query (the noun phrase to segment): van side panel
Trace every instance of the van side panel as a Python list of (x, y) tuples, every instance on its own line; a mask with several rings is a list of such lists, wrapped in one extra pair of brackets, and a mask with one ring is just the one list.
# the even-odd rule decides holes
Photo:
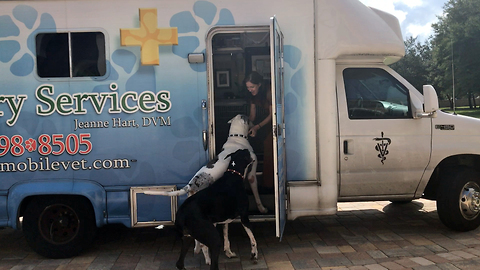
[[(276, 15), (286, 37), (284, 54), (287, 163), (288, 180), (315, 180), (317, 171), (315, 120), (314, 25), (314, 0), (291, 1), (281, 0), (272, 5), (270, 1), (183, 1), (181, 6), (176, 0), (155, 1), (0, 1), (0, 44), (2, 51), (0, 58), (0, 161), (1, 191), (13, 197), (8, 199), (8, 225), (15, 226), (18, 208), (24, 197), (37, 195), (31, 185), (39, 188), (39, 194), (80, 194), (91, 199), (99, 225), (109, 222), (127, 223), (129, 203), (127, 192), (131, 187), (148, 186), (185, 185), (199, 168), (207, 162), (208, 154), (203, 148), (202, 131), (207, 127), (201, 108), (202, 100), (208, 100), (206, 63), (188, 63), (188, 53), (205, 53), (205, 37), (208, 30), (214, 25), (268, 25), (270, 16)], [(75, 45), (75, 36), (83, 33), (92, 34), (96, 37), (94, 44), (104, 49), (104, 62), (92, 65), (103, 72), (84, 75), (72, 66), (65, 76), (52, 76), (37, 69), (44, 67), (44, 58), (66, 61), (49, 55), (59, 51), (59, 47), (49, 47), (48, 38), (68, 38), (64, 50), (74, 52), (75, 46), (81, 48), (82, 57), (73, 55), (71, 59), (84, 58), (93, 59), (87, 46)], [(141, 65), (143, 52), (146, 48), (127, 42), (122, 46), (120, 33), (132, 34), (149, 20), (140, 15), (145, 9), (155, 10), (154, 27), (166, 32), (174, 26), (178, 37), (177, 43), (158, 45), (158, 65)], [(107, 195), (103, 189), (94, 193), (102, 194), (101, 200), (86, 193), (90, 188), (69, 189), (67, 185), (79, 181), (113, 191)], [(48, 185), (54, 186), (59, 181), (64, 189), (48, 189)], [(162, 204), (151, 207), (171, 207)]]
[(107, 202), (107, 211), (108, 215), (107, 220), (109, 224), (114, 224), (119, 223), (124, 225), (127, 227), (131, 226), (130, 212), (130, 208), (128, 203), (124, 203), (129, 201), (129, 191), (125, 187), (124, 190), (114, 190), (110, 189), (106, 190)]
[[(130, 186), (185, 184), (200, 166), (206, 163), (207, 155), (203, 148), (201, 132), (204, 125), (201, 113), (201, 100), (207, 98), (205, 69), (205, 63), (189, 64), (186, 58), (189, 52), (201, 52), (204, 48), (200, 41), (204, 38), (204, 32), (198, 31), (185, 36), (197, 22), (176, 20), (184, 8), (164, 8), (174, 6), (164, 2), (131, 2), (96, 1), (87, 3), (82, 1), (48, 2), (41, 1), (25, 2), (2, 2), (0, 14), (3, 23), (0, 28), (0, 41), (5, 51), (0, 62), (1, 74), (0, 131), (0, 145), (10, 145), (1, 157), (0, 171), (2, 180), (0, 190), (7, 190), (17, 183), (38, 182), (54, 185), (58, 181), (85, 180), (106, 187), (123, 187), (125, 194), (112, 193), (110, 199), (117, 204), (112, 204), (112, 222), (129, 218), (128, 190)], [(37, 70), (38, 54), (36, 50), (37, 36), (44, 33), (74, 33), (78, 32), (99, 32), (104, 36), (106, 56), (106, 75), (97, 77), (53, 78), (38, 77)], [(158, 28), (166, 28), (176, 23), (181, 30), (180, 45), (159, 46), (160, 65), (156, 66), (140, 66), (140, 46), (120, 46), (120, 29), (136, 29), (140, 27), (139, 8), (146, 6), (158, 9)], [(115, 15), (110, 17), (112, 4), (119, 7)], [(11, 199), (10, 207), (18, 206), (19, 199)], [(103, 213), (96, 219), (99, 225), (104, 222)], [(105, 204), (96, 211), (106, 212)], [(16, 115), (15, 122), (8, 122)], [(47, 187), (41, 194), (49, 192)], [(75, 193), (67, 189), (66, 194)]]
[(7, 201), (7, 194), (2, 194), (0, 197), (0, 227), (3, 227), (8, 226), (8, 220)]

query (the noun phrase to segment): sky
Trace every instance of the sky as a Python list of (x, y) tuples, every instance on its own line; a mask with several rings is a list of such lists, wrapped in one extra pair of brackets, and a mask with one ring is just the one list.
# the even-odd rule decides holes
[(416, 36), (418, 41), (423, 42), (428, 39), (429, 36), (433, 35), (433, 30), (430, 24), (437, 22), (437, 16), (441, 16), (443, 13), (443, 6), (449, 0), (359, 0), (366, 5), (392, 14), (398, 18), (401, 26), (404, 39), (411, 36), (415, 38)]

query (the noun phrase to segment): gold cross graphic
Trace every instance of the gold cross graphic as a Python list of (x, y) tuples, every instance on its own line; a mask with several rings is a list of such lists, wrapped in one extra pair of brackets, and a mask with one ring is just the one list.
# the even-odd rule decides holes
[(140, 8), (139, 11), (140, 28), (132, 29), (120, 29), (120, 34), (121, 46), (141, 46), (141, 65), (159, 65), (159, 52), (158, 45), (178, 45), (178, 31), (176, 27), (168, 28), (157, 28), (157, 8)]

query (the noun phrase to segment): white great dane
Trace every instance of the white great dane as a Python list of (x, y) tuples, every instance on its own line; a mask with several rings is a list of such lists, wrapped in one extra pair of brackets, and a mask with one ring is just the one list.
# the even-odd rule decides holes
[(205, 188), (223, 176), (228, 167), (230, 160), (229, 155), (241, 149), (248, 149), (254, 162), (250, 171), (247, 176), (258, 210), (262, 213), (267, 213), (268, 211), (262, 204), (258, 191), (256, 174), (256, 170), (258, 161), (253, 149), (248, 141), (249, 121), (247, 116), (239, 114), (227, 122), (230, 124), (229, 134), (227, 140), (223, 146), (221, 151), (216, 158), (200, 169), (189, 182), (188, 184), (181, 189), (174, 191), (156, 191), (158, 190), (145, 191), (145, 194), (152, 195), (177, 196), (183, 195), (188, 193), (190, 196), (200, 190)]
[[(229, 155), (241, 149), (248, 149), (250, 153), (253, 163), (250, 171), (247, 176), (258, 210), (262, 213), (267, 213), (268, 209), (263, 206), (258, 191), (256, 172), (258, 161), (252, 147), (248, 141), (248, 133), (250, 126), (250, 122), (247, 116), (239, 114), (229, 121), (230, 125), (229, 134), (227, 140), (223, 146), (221, 151), (216, 158), (200, 169), (189, 182), (183, 188), (176, 191), (160, 191), (156, 190), (146, 191), (143, 193), (150, 195), (178, 196), (186, 194), (190, 196), (207, 187), (224, 175), (227, 169), (231, 159)], [(236, 257), (236, 254), (230, 250), (230, 243), (228, 239), (228, 223), (225, 223), (223, 231), (224, 235), (224, 250), (228, 258)], [(208, 249), (202, 245), (202, 250), (205, 255), (206, 263), (210, 265), (210, 257), (208, 253)], [(200, 245), (196, 243), (195, 251), (197, 254), (200, 250)]]

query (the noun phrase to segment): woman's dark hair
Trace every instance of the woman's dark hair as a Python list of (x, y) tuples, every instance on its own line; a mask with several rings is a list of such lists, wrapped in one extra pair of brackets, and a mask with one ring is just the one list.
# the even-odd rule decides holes
[(249, 95), (251, 99), (254, 103), (264, 104), (265, 101), (266, 103), (267, 98), (266, 83), (264, 80), (262, 75), (255, 71), (253, 71), (245, 77), (244, 81), (244, 85), (248, 82), (249, 82), (253, 84), (262, 84), (259, 88), (259, 92), (257, 96), (253, 96)]
[(251, 82), (253, 84), (262, 84), (263, 86), (263, 76), (258, 73), (259, 72), (254, 71), (247, 75), (244, 82)]

